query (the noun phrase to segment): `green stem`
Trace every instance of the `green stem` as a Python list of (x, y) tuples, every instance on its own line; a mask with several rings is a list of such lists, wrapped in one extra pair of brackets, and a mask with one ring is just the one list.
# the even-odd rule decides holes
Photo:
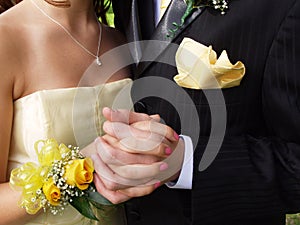
[(192, 12), (194, 10), (193, 5), (193, 1), (187, 1), (187, 8), (184, 14), (181, 19), (180, 27), (182, 27), (186, 19)]

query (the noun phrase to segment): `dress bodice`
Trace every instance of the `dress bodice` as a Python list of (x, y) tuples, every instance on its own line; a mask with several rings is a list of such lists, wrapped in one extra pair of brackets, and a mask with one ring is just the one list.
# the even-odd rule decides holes
[[(98, 136), (103, 134), (102, 127), (104, 120), (102, 114), (102, 110), (104, 106), (113, 107), (117, 96), (123, 98), (121, 101), (124, 107), (129, 108), (131, 103), (129, 94), (127, 90), (131, 83), (131, 79), (125, 79), (113, 82), (92, 87), (86, 87), (66, 88), (38, 91), (14, 101), (14, 115), (11, 144), (8, 166), (9, 175), (12, 169), (17, 167), (27, 162), (37, 162), (37, 157), (34, 148), (34, 143), (38, 140), (49, 138), (55, 138), (59, 143), (70, 144), (76, 146), (83, 147), (89, 144)], [(56, 224), (60, 225), (91, 224), (95, 224), (87, 221), (71, 207), (61, 216), (54, 216), (49, 213), (40, 213), (30, 224)], [(119, 108), (123, 106), (116, 106)]]

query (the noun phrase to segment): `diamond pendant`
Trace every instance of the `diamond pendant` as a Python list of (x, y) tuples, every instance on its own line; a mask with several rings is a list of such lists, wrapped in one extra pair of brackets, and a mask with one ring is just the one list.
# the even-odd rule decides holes
[(96, 63), (99, 67), (100, 65), (101, 67), (102, 63), (99, 58), (98, 56), (96, 59)]

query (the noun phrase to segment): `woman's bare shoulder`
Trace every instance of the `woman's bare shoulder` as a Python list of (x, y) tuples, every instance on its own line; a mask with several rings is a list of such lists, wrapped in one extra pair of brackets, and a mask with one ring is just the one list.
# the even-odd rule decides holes
[(17, 21), (21, 22), (22, 20), (23, 14), (22, 16), (24, 9), (24, 4), (21, 0), (21, 2), (8, 9), (2, 13), (0, 15), (0, 21), (6, 21), (4, 22), (15, 23), (13, 22)]
[[(0, 15), (0, 60), (1, 65), (3, 61), (3, 57), (7, 58), (12, 55), (13, 55), (13, 58), (17, 58), (19, 53), (22, 49), (20, 42), (20, 40), (24, 38), (24, 29), (26, 26), (28, 19), (27, 19), (30, 12), (26, 5), (26, 1), (23, 1), (12, 7)], [(13, 60), (11, 56), (9, 60)]]
[(12, 35), (13, 37), (12, 30), (5, 22), (0, 19), (0, 57), (0, 61), (1, 65), (5, 57), (6, 58), (7, 58), (11, 56), (11, 54), (14, 50), (13, 40)]
[(14, 80), (16, 74), (15, 71), (17, 70), (16, 66), (18, 63), (20, 50), (18, 46), (18, 37), (22, 36), (20, 35), (15, 28), (15, 24), (10, 19), (10, 18), (9, 14), (4, 14), (3, 17), (1, 13), (0, 20), (0, 69), (1, 67), (0, 74), (0, 78), (3, 82), (4, 80), (8, 81), (10, 80), (10, 81)]
[(14, 56), (16, 56), (16, 52), (15, 37), (19, 36), (18, 35), (15, 31), (15, 30), (12, 23), (8, 23), (5, 17), (0, 17), (0, 59), (0, 63), (3, 62), (3, 57), (7, 58), (8, 57), (12, 56), (13, 52), (14, 54)]
[(19, 27), (23, 22), (22, 18), (23, 16), (20, 12), (19, 5), (16, 5), (4, 12), (5, 13), (0, 14), (0, 34), (1, 32), (0, 39), (0, 47), (2, 51), (4, 47), (8, 47), (7, 43), (11, 43), (16, 39), (12, 37), (17, 37), (21, 35), (18, 33)]

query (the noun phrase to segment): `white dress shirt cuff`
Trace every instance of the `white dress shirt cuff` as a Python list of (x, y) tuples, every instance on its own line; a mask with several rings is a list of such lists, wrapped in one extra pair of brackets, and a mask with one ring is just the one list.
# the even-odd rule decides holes
[(170, 188), (183, 189), (192, 189), (193, 168), (193, 145), (192, 141), (190, 137), (184, 135), (180, 135), (180, 138), (182, 138), (184, 142), (185, 148), (183, 165), (178, 179), (176, 183), (174, 182), (169, 182), (165, 184)]

